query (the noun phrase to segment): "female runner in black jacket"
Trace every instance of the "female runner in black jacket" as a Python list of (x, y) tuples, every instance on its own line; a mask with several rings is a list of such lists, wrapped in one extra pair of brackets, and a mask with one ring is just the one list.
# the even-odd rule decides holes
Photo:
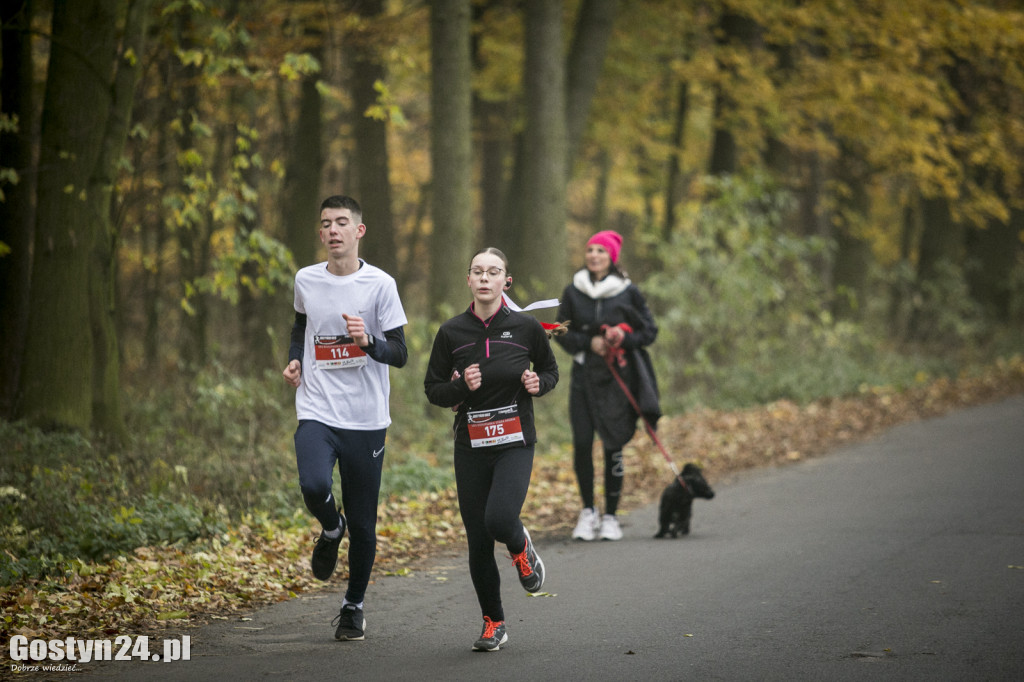
[[(622, 450), (635, 433), (638, 415), (608, 366), (609, 359), (653, 428), (660, 414), (653, 369), (645, 347), (654, 342), (658, 329), (641, 291), (616, 267), (623, 239), (616, 231), (597, 232), (588, 242), (584, 268), (578, 271), (563, 293), (557, 319), (568, 324), (568, 332), (555, 340), (573, 357), (569, 404), (574, 450), (574, 466), (583, 506), (572, 538), (582, 540), (619, 540), (623, 535), (616, 516), (624, 475)], [(594, 497), (593, 443), (595, 430), (602, 441), (604, 455), (605, 514), (599, 514)]]
[(533, 316), (511, 310), (503, 300), (503, 291), (511, 284), (506, 257), (497, 249), (487, 248), (474, 255), (467, 278), (474, 300), (466, 311), (442, 324), (434, 340), (424, 384), (429, 402), (454, 409), (454, 465), (461, 516), (466, 530), (471, 576), (484, 619), (483, 632), (472, 648), (478, 651), (496, 651), (508, 640), (500, 592), (500, 575), (494, 556), (495, 541), (506, 545), (524, 588), (532, 594), (542, 589), (545, 567), (519, 517), (529, 486), (536, 438), (531, 397), (545, 395), (558, 381), (557, 363), (543, 326)]

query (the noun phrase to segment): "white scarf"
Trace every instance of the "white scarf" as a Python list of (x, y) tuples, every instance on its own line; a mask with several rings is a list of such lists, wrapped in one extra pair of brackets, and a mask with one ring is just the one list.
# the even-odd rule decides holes
[(631, 281), (616, 274), (612, 274), (599, 281), (595, 282), (591, 279), (589, 271), (585, 267), (574, 274), (573, 281), (573, 286), (592, 299), (604, 299), (613, 297), (621, 293), (629, 287)]

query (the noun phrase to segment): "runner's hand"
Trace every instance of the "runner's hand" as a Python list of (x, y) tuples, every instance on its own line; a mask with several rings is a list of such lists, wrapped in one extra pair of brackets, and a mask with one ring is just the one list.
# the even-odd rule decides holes
[(479, 364), (475, 363), (465, 368), (464, 380), (470, 391), (474, 391), (478, 389), (482, 382), (482, 377)]
[[(458, 370), (453, 370), (451, 378), (453, 382), (459, 379), (461, 376)], [(450, 408), (452, 412), (458, 412), (459, 406), (460, 408), (461, 402), (460, 404), (455, 405)]]
[(287, 383), (296, 388), (301, 384), (301, 364), (299, 360), (295, 359), (296, 360), (291, 360), (283, 372), (283, 376)]
[(342, 316), (346, 323), (348, 331), (348, 335), (353, 339), (357, 346), (364, 347), (370, 344), (363, 318), (353, 315), (343, 314)]
[(528, 392), (532, 395), (539, 393), (540, 385), (539, 374), (528, 369), (524, 371), (521, 379)]

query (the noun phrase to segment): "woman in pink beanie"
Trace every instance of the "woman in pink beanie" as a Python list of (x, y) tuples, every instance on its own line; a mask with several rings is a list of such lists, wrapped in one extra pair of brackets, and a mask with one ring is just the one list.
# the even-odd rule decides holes
[[(557, 343), (573, 357), (569, 404), (574, 450), (574, 466), (583, 505), (572, 538), (583, 540), (620, 540), (623, 534), (616, 515), (624, 477), (623, 448), (634, 435), (639, 415), (612, 374), (609, 362), (638, 400), (643, 416), (654, 426), (660, 414), (653, 371), (646, 347), (655, 341), (658, 329), (643, 294), (617, 266), (623, 242), (621, 234), (611, 230), (596, 232), (587, 242), (584, 267), (577, 272), (563, 293), (557, 319), (568, 324), (568, 332), (556, 338)], [(593, 447), (595, 431), (602, 441), (604, 454), (605, 509), (603, 516), (595, 505)]]

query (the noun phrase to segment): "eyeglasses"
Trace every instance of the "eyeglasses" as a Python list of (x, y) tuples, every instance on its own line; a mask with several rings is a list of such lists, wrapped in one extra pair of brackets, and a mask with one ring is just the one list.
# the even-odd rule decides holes
[(486, 270), (479, 268), (470, 268), (467, 273), (473, 276), (473, 277), (480, 278), (486, 273), (491, 278), (498, 278), (505, 270), (498, 268), (491, 268)]

